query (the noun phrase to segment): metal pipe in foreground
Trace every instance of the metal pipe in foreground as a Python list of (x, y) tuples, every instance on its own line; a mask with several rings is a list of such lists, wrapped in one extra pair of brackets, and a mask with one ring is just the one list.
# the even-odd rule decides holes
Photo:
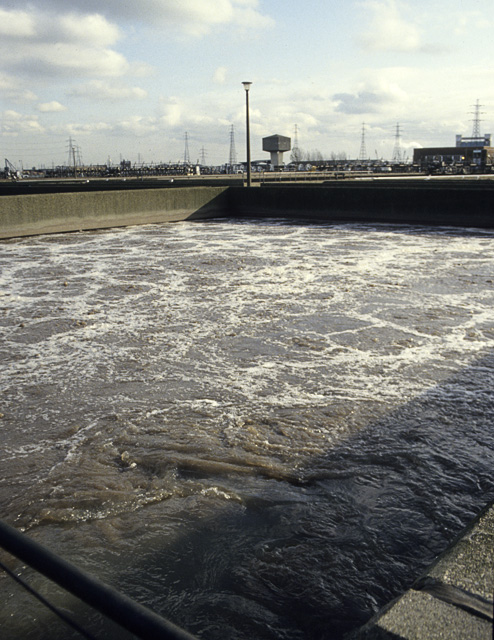
[(197, 638), (124, 595), (69, 563), (20, 532), (0, 520), (0, 546), (98, 611), (143, 640), (197, 640)]

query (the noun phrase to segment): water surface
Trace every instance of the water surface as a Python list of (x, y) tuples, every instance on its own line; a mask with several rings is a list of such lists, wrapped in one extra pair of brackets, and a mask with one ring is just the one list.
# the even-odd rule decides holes
[[(338, 639), (403, 590), (494, 495), (494, 401), (494, 231), (375, 225), (317, 225), (233, 220), (148, 226), (11, 240), (0, 243), (1, 474), (0, 505), (3, 519), (203, 639)], [(8, 579), (0, 577), (2, 638), (77, 638)], [(100, 637), (121, 638), (126, 636), (23, 567), (10, 565)]]

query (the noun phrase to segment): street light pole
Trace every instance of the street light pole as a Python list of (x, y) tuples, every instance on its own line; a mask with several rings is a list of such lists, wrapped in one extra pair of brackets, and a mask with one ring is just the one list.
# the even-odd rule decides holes
[(249, 112), (249, 90), (252, 82), (243, 81), (243, 85), (246, 93), (246, 134), (247, 156), (247, 186), (251, 187), (252, 183), (251, 174), (251, 162), (250, 139), (250, 135)]

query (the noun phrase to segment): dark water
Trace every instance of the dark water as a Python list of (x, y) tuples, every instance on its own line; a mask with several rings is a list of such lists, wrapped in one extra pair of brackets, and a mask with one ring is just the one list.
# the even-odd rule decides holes
[[(232, 222), (186, 223), (11, 240), (0, 243), (1, 516), (8, 522), (203, 639), (336, 639), (365, 622), (376, 610), (402, 591), (494, 495), (494, 232), (360, 225), (298, 225), (280, 221)], [(0, 575), (2, 638), (53, 639), (77, 637), (8, 579)], [(129, 637), (26, 568), (10, 560), (8, 565), (101, 638)]]

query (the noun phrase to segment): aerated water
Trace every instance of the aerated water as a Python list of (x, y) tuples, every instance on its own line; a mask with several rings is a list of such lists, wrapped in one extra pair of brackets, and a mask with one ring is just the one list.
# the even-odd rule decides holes
[[(0, 243), (1, 517), (47, 547), (205, 640), (306, 640), (342, 638), (408, 586), (494, 495), (494, 232), (465, 229), (372, 225), (299, 224), (283, 220), (231, 220), (159, 225), (8, 240)], [(53, 640), (79, 637), (8, 578), (0, 575), (2, 639)], [(10, 567), (98, 638), (122, 639), (129, 636), (12, 558)]]

